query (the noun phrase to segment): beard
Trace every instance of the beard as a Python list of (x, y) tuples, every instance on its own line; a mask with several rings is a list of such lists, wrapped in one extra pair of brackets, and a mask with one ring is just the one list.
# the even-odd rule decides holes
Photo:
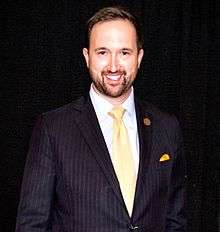
[[(117, 98), (129, 91), (133, 83), (134, 82), (130, 80), (133, 78), (130, 78), (127, 74), (125, 70), (121, 70), (114, 72), (109, 71), (105, 71), (105, 70), (101, 72), (101, 78), (99, 77), (97, 73), (96, 74), (89, 70), (90, 71), (90, 75), (92, 78), (93, 83), (97, 90), (102, 94), (108, 97)], [(107, 79), (107, 75), (119, 75), (120, 77), (120, 83), (117, 83), (116, 85), (112, 84), (114, 85), (109, 84)]]

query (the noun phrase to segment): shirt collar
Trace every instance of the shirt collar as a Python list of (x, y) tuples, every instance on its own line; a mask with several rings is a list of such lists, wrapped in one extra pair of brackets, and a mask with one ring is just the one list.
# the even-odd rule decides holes
[(130, 117), (135, 114), (135, 110), (134, 97), (134, 91), (132, 86), (131, 91), (131, 92), (129, 96), (122, 105), (123, 107), (126, 111)]
[(96, 93), (91, 83), (90, 91), (89, 94), (97, 116), (100, 123), (101, 122), (105, 120), (106, 120), (106, 116), (108, 115), (108, 112), (110, 112), (112, 108), (113, 107), (111, 103), (110, 103), (100, 95)]
[[(109, 112), (112, 110), (113, 106), (111, 103), (110, 103), (100, 95), (96, 93), (94, 89), (91, 85), (89, 94), (97, 115), (98, 119), (101, 121), (105, 120), (108, 113)], [(132, 117), (135, 113), (134, 94), (133, 88), (132, 86), (131, 92), (129, 96), (122, 105), (130, 117)]]

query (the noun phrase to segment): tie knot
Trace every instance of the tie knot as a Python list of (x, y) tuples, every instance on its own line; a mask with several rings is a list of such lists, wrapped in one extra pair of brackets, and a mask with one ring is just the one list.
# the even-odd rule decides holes
[(125, 112), (125, 109), (121, 106), (116, 106), (118, 107), (114, 107), (109, 113), (109, 115), (113, 117), (114, 119), (118, 120), (122, 120), (122, 118)]

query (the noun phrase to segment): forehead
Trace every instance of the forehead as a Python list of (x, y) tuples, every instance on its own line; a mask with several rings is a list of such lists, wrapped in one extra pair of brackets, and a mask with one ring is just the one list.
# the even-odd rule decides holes
[(119, 20), (115, 20), (100, 22), (94, 25), (91, 31), (90, 38), (90, 46), (97, 45), (101, 46), (105, 46), (105, 44), (113, 43), (117, 44), (118, 43), (128, 44), (128, 45), (132, 46), (136, 45), (136, 30), (134, 26), (130, 21), (121, 19), (117, 19)]

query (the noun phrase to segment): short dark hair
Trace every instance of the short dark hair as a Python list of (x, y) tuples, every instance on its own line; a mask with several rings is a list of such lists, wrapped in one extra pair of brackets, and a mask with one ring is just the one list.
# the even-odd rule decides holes
[(119, 6), (115, 6), (113, 7), (106, 7), (101, 9), (97, 12), (89, 19), (87, 23), (86, 38), (86, 45), (88, 49), (89, 47), (90, 39), (92, 28), (98, 23), (107, 21), (111, 21), (120, 19), (127, 20), (132, 23), (135, 28), (136, 32), (137, 42), (138, 51), (139, 50), (143, 47), (143, 34), (141, 25), (139, 21), (136, 16), (132, 15), (127, 8)]

